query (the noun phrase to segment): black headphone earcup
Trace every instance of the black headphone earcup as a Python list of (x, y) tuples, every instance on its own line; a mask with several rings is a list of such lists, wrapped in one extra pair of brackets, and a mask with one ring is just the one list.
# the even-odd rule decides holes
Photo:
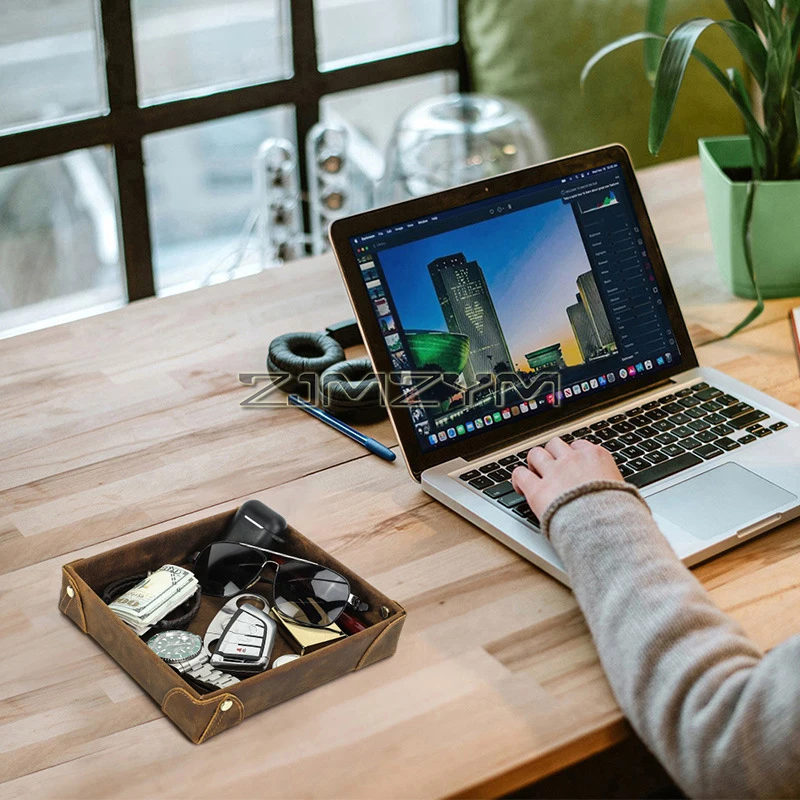
[(367, 422), (376, 421), (386, 416), (386, 409), (382, 401), (380, 384), (374, 373), (370, 359), (365, 357), (341, 362), (330, 367), (322, 374), (320, 382), (321, 403), (323, 407), (335, 416), (345, 419)]
[(275, 373), (282, 373), (289, 376), (288, 380), (281, 381), (279, 388), (288, 393), (296, 391), (300, 385), (297, 379), (301, 375), (310, 373), (320, 374), (332, 366), (344, 361), (345, 356), (343, 348), (331, 337), (325, 334), (310, 332), (297, 332), (280, 335), (270, 342), (266, 364), (269, 371)]

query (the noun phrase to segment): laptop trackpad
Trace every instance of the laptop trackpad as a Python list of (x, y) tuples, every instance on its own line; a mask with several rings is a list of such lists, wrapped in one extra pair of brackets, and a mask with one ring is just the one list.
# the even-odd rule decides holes
[(647, 502), (653, 512), (701, 539), (710, 539), (730, 530), (740, 529), (757, 518), (768, 516), (770, 512), (796, 499), (796, 496), (737, 464), (727, 463), (648, 497)]

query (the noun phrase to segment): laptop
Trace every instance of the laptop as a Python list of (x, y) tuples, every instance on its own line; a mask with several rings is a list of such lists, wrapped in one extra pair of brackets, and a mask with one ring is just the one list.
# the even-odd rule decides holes
[(509, 481), (514, 467), (524, 464), (528, 450), (558, 435), (568, 442), (583, 437), (611, 451), (625, 480), (640, 488), (661, 530), (685, 564), (693, 565), (800, 514), (800, 412), (720, 372), (699, 366), (626, 149), (613, 145), (339, 220), (331, 225), (330, 238), (410, 474), (426, 492), (557, 579), (568, 583), (562, 562), (540, 530), (537, 518)]

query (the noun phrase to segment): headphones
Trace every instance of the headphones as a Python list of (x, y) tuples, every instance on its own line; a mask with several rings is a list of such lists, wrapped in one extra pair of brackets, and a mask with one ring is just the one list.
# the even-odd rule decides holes
[(275, 382), (276, 387), (287, 393), (293, 393), (305, 386), (308, 390), (306, 400), (321, 405), (335, 416), (343, 419), (365, 423), (376, 421), (386, 416), (386, 410), (381, 400), (380, 383), (375, 376), (371, 361), (368, 357), (346, 360), (344, 349), (363, 343), (356, 321), (352, 319), (328, 327), (324, 332), (298, 332), (283, 334), (270, 341), (266, 363), (267, 369), (282, 380)]

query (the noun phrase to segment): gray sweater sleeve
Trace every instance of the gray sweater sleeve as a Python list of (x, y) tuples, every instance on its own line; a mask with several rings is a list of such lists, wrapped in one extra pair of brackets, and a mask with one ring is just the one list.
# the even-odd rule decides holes
[(718, 609), (692, 574), (679, 562), (635, 489), (627, 484), (599, 482), (585, 485), (554, 500), (543, 517), (543, 526), (564, 562), (578, 603), (584, 614), (616, 698), (637, 733), (687, 795), (699, 797), (800, 797), (800, 636), (793, 637), (764, 655), (735, 621)]

